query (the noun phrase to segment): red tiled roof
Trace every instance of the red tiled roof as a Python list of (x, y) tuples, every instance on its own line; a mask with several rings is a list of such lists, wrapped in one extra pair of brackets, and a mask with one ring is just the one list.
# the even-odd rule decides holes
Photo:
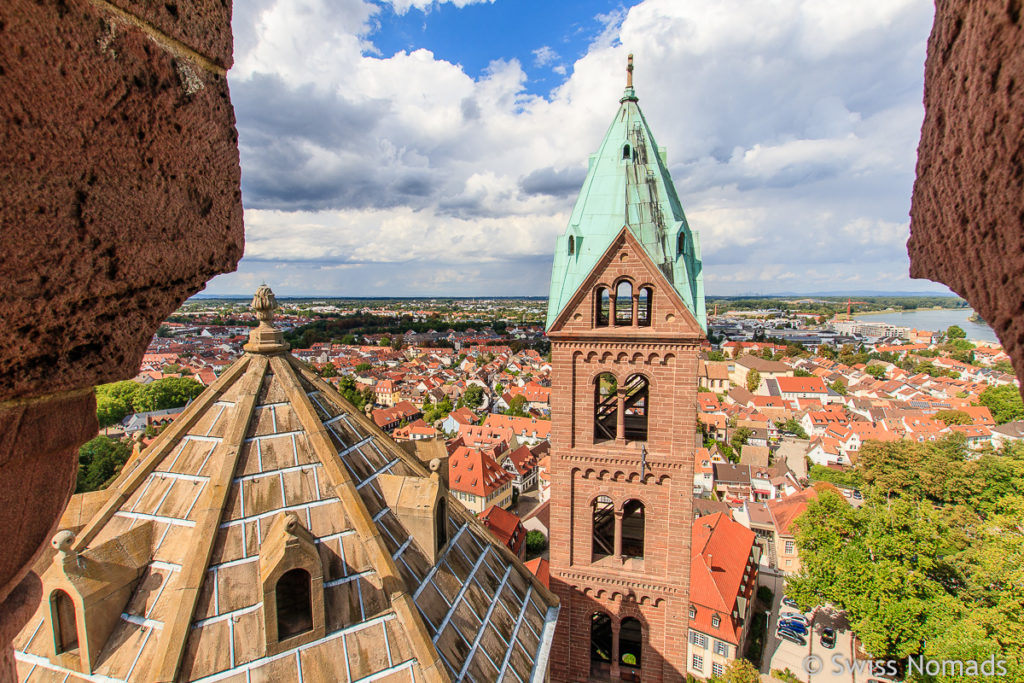
[[(755, 536), (753, 531), (718, 512), (695, 520), (692, 529), (690, 587), (690, 603), (696, 614), (690, 623), (695, 629), (735, 644), (739, 643), (742, 628), (732, 615), (738, 596), (750, 597), (756, 582), (756, 566), (744, 579), (744, 572), (752, 560), (751, 554)], [(719, 628), (712, 626), (712, 618), (716, 613), (720, 619)]]
[(549, 580), (549, 569), (550, 565), (548, 560), (539, 557), (532, 560), (525, 562), (525, 566), (532, 572), (545, 587), (550, 589)]
[(481, 514), (479, 519), (496, 537), (503, 544), (518, 555), (521, 547), (525, 540), (526, 532), (518, 516), (496, 505), (492, 505)]
[(460, 446), (449, 456), (449, 485), (451, 489), (480, 496), (486, 496), (493, 493), (511, 480), (511, 475), (498, 465), (492, 457), (477, 449), (472, 449), (465, 446)]
[(823, 380), (819, 377), (777, 377), (776, 380), (780, 391), (786, 393), (827, 393)]

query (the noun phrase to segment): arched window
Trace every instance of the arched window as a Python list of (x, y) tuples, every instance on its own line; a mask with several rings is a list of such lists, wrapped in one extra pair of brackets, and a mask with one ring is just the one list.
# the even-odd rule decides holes
[(640, 441), (646, 441), (648, 437), (649, 399), (649, 385), (647, 380), (643, 375), (635, 374), (626, 379), (624, 403), (624, 423), (625, 431), (624, 436), (627, 440)]
[(621, 621), (619, 633), (619, 653), (621, 665), (633, 669), (641, 669), (642, 645), (643, 641), (642, 632), (642, 624), (635, 618), (627, 617)]
[(637, 326), (650, 326), (652, 319), (652, 309), (653, 289), (649, 286), (640, 288), (638, 293)]
[(609, 290), (604, 287), (598, 287), (595, 293), (595, 326), (605, 326), (609, 325), (610, 313), (610, 297)]
[(436, 555), (439, 556), (442, 549), (447, 542), (447, 521), (448, 519), (446, 498), (442, 495), (437, 504), (435, 515), (435, 527), (436, 551)]
[(570, 235), (568, 239), (568, 255), (572, 256), (575, 252), (575, 240), (574, 236)]
[(277, 613), (278, 639), (280, 641), (299, 635), (313, 629), (313, 613), (311, 597), (311, 576), (305, 569), (297, 568), (285, 572), (276, 583), (275, 594)]
[(78, 637), (76, 613), (73, 601), (67, 592), (57, 589), (50, 596), (51, 617), (56, 653), (59, 654), (78, 649)]
[(677, 256), (681, 255), (685, 253), (686, 243), (686, 236), (685, 232), (681, 230), (677, 236)]
[(622, 540), (622, 553), (623, 557), (637, 558), (641, 559), (644, 557), (645, 509), (643, 503), (638, 500), (630, 500), (623, 504), (622, 528), (621, 532)]
[(615, 439), (617, 434), (618, 401), (617, 396), (618, 387), (616, 378), (611, 373), (602, 373), (595, 379), (594, 420), (594, 443)]
[(622, 151), (622, 159), (627, 160), (631, 159), (631, 152), (629, 144), (625, 144)]
[(633, 324), (633, 301), (632, 296), (633, 290), (632, 285), (628, 280), (623, 280), (617, 285), (616, 292), (615, 315), (615, 325), (627, 326)]
[(592, 562), (614, 554), (615, 523), (614, 504), (610, 498), (602, 495), (597, 497), (594, 502), (592, 508)]
[(596, 612), (591, 615), (590, 635), (591, 657), (591, 675), (595, 677), (607, 677), (610, 672), (610, 666), (612, 654), (612, 642), (613, 638), (611, 617), (603, 612)]

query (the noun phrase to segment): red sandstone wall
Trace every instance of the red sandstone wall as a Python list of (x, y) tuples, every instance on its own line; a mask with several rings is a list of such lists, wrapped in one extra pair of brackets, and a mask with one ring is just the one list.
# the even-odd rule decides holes
[(0, 168), (2, 247), (0, 262), (0, 316), (7, 340), (0, 350), (0, 528), (6, 533), (0, 559), (0, 682), (13, 677), (7, 644), (38, 600), (39, 580), (25, 574), (40, 545), (47, 542), (73, 488), (78, 445), (96, 434), (92, 385), (135, 375), (145, 347), (160, 321), (216, 273), (233, 270), (243, 250), (237, 138), (225, 74), (232, 61), (229, 0), (112, 0), (8, 0), (0, 5)]
[(1024, 376), (1024, 237), (1024, 20), (1021, 0), (980, 0), (968, 3), (938, 0), (925, 69), (925, 116), (918, 153), (917, 178), (914, 188), (908, 249), (911, 259), (911, 277), (939, 280), (967, 299), (982, 317), (990, 323), (1013, 358), (1017, 376)]

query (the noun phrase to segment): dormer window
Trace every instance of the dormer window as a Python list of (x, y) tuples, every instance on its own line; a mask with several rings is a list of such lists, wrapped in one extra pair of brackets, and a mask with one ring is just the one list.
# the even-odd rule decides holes
[(689, 612), (689, 618), (693, 620), (696, 616), (696, 611), (695, 607), (691, 606), (690, 605)]
[(299, 567), (285, 572), (278, 581), (275, 590), (277, 614), (278, 638), (284, 640), (313, 630), (313, 613), (311, 595), (311, 576), (309, 572)]
[(717, 615), (713, 615), (711, 621), (712, 627), (716, 629), (720, 627), (721, 621), (720, 617)]
[(77, 621), (74, 604), (67, 592), (58, 589), (52, 592), (50, 598), (51, 615), (55, 643), (55, 651), (58, 655), (78, 649), (78, 638)]

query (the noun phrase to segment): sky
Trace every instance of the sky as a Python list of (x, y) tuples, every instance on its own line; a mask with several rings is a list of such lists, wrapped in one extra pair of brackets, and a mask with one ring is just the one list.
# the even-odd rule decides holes
[(555, 237), (564, 231), (590, 156), (599, 147), (624, 87), (626, 54), (635, 54), (635, 91), (658, 144), (667, 147), (669, 166), (691, 227), (701, 239), (706, 293), (710, 295), (876, 291), (949, 292), (943, 286), (908, 277), (909, 208), (923, 108), (923, 64), (934, 9), (930, 0), (648, 0), (629, 2), (586, 0), (247, 0), (234, 6), (235, 61), (229, 80), (239, 133), (247, 247), (237, 272), (212, 279), (205, 294), (246, 295), (265, 281), (280, 295), (387, 296), (546, 295)]

